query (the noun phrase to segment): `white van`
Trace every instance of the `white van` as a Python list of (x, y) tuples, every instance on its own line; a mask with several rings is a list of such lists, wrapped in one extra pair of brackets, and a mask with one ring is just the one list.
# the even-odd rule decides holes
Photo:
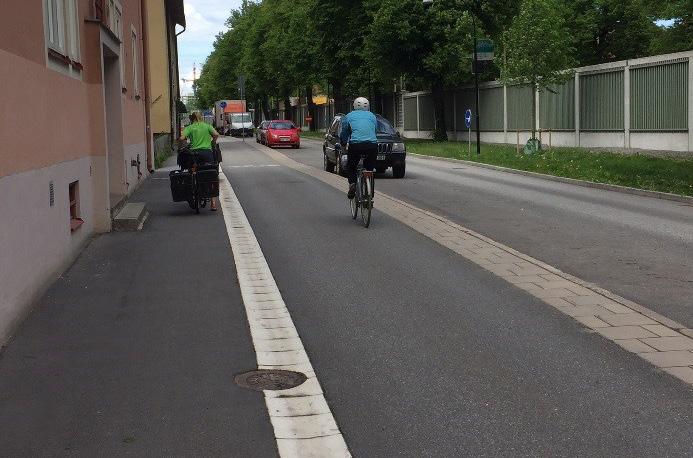
[(245, 112), (247, 113), (234, 113), (228, 114), (228, 119), (229, 123), (228, 127), (230, 132), (230, 135), (235, 136), (254, 136), (254, 128), (251, 113)]

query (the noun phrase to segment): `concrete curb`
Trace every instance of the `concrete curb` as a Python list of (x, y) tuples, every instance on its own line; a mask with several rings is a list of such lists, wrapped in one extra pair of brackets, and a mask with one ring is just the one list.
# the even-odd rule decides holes
[(589, 188), (606, 190), (628, 194), (679, 202), (693, 204), (693, 197), (690, 197), (676, 194), (652, 191), (629, 187), (588, 181), (556, 176), (493, 165), (481, 163), (459, 159), (431, 156), (413, 153), (407, 154), (423, 159), (457, 163), (493, 170), (516, 174), (579, 186)]

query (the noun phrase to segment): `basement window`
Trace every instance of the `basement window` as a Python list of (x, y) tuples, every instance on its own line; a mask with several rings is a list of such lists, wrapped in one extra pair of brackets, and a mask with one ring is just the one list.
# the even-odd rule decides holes
[(79, 192), (79, 181), (76, 181), (69, 184), (69, 197), (70, 219), (70, 226), (71, 232), (76, 231), (84, 222), (80, 217)]

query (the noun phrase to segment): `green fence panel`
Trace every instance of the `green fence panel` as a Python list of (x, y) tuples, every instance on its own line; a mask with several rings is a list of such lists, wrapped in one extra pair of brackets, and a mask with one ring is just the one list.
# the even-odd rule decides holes
[(419, 129), (422, 131), (433, 131), (435, 128), (435, 119), (433, 101), (433, 97), (429, 94), (423, 94), (419, 96)]
[(585, 131), (624, 131), (624, 74), (623, 70), (601, 73), (580, 75), (580, 130)]
[(417, 131), (417, 97), (404, 97), (404, 130)]
[(574, 78), (561, 85), (554, 85), (540, 93), (540, 125), (541, 129), (562, 130), (575, 130), (575, 83)]
[(532, 114), (533, 92), (531, 86), (523, 85), (507, 86), (507, 108), (508, 130), (512, 131), (519, 130), (531, 130), (532, 126)]
[(688, 131), (688, 62), (673, 63), (636, 68), (630, 70), (630, 117), (631, 131)]
[[(470, 89), (461, 90), (456, 93), (456, 131), (468, 131), (465, 122), (465, 113), (467, 109), (471, 109), (473, 114), (475, 108), (474, 91)], [(474, 116), (472, 116), (472, 129), (475, 129), (475, 123)]]
[(480, 131), (504, 131), (504, 114), (503, 87), (495, 87), (493, 88), (485, 88), (480, 90), (479, 99)]

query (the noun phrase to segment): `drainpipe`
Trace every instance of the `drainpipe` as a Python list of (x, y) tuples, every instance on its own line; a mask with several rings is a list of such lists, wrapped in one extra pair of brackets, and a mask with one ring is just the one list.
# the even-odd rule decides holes
[[(169, 62), (169, 68), (170, 76), (169, 81), (174, 81), (174, 76), (176, 81), (175, 85), (176, 89), (175, 100), (172, 111), (175, 115), (174, 124), (174, 132), (172, 138), (173, 145), (178, 145), (176, 142), (180, 136), (179, 113), (177, 112), (178, 100), (180, 100), (180, 80), (178, 58), (178, 42), (177, 40), (180, 35), (186, 31), (188, 25), (184, 25), (182, 30), (175, 34), (174, 42), (175, 50), (175, 75), (172, 75), (173, 68), (170, 64), (173, 62)], [(169, 48), (169, 60), (172, 61), (171, 51)], [(168, 46), (172, 45), (169, 41)], [(175, 22), (174, 24), (174, 32), (175, 30)], [(167, 13), (167, 21), (168, 17), (168, 10)], [(177, 152), (177, 147), (174, 152)]]
[(147, 154), (146, 161), (147, 169), (151, 174), (154, 170), (154, 166), (153, 161), (154, 155), (152, 139), (153, 135), (151, 127), (151, 107), (150, 74), (149, 55), (148, 48), (149, 44), (148, 37), (148, 21), (147, 0), (141, 0), (141, 6), (143, 49), (143, 62), (144, 82), (145, 98), (144, 96), (145, 110), (146, 142), (146, 150)]

